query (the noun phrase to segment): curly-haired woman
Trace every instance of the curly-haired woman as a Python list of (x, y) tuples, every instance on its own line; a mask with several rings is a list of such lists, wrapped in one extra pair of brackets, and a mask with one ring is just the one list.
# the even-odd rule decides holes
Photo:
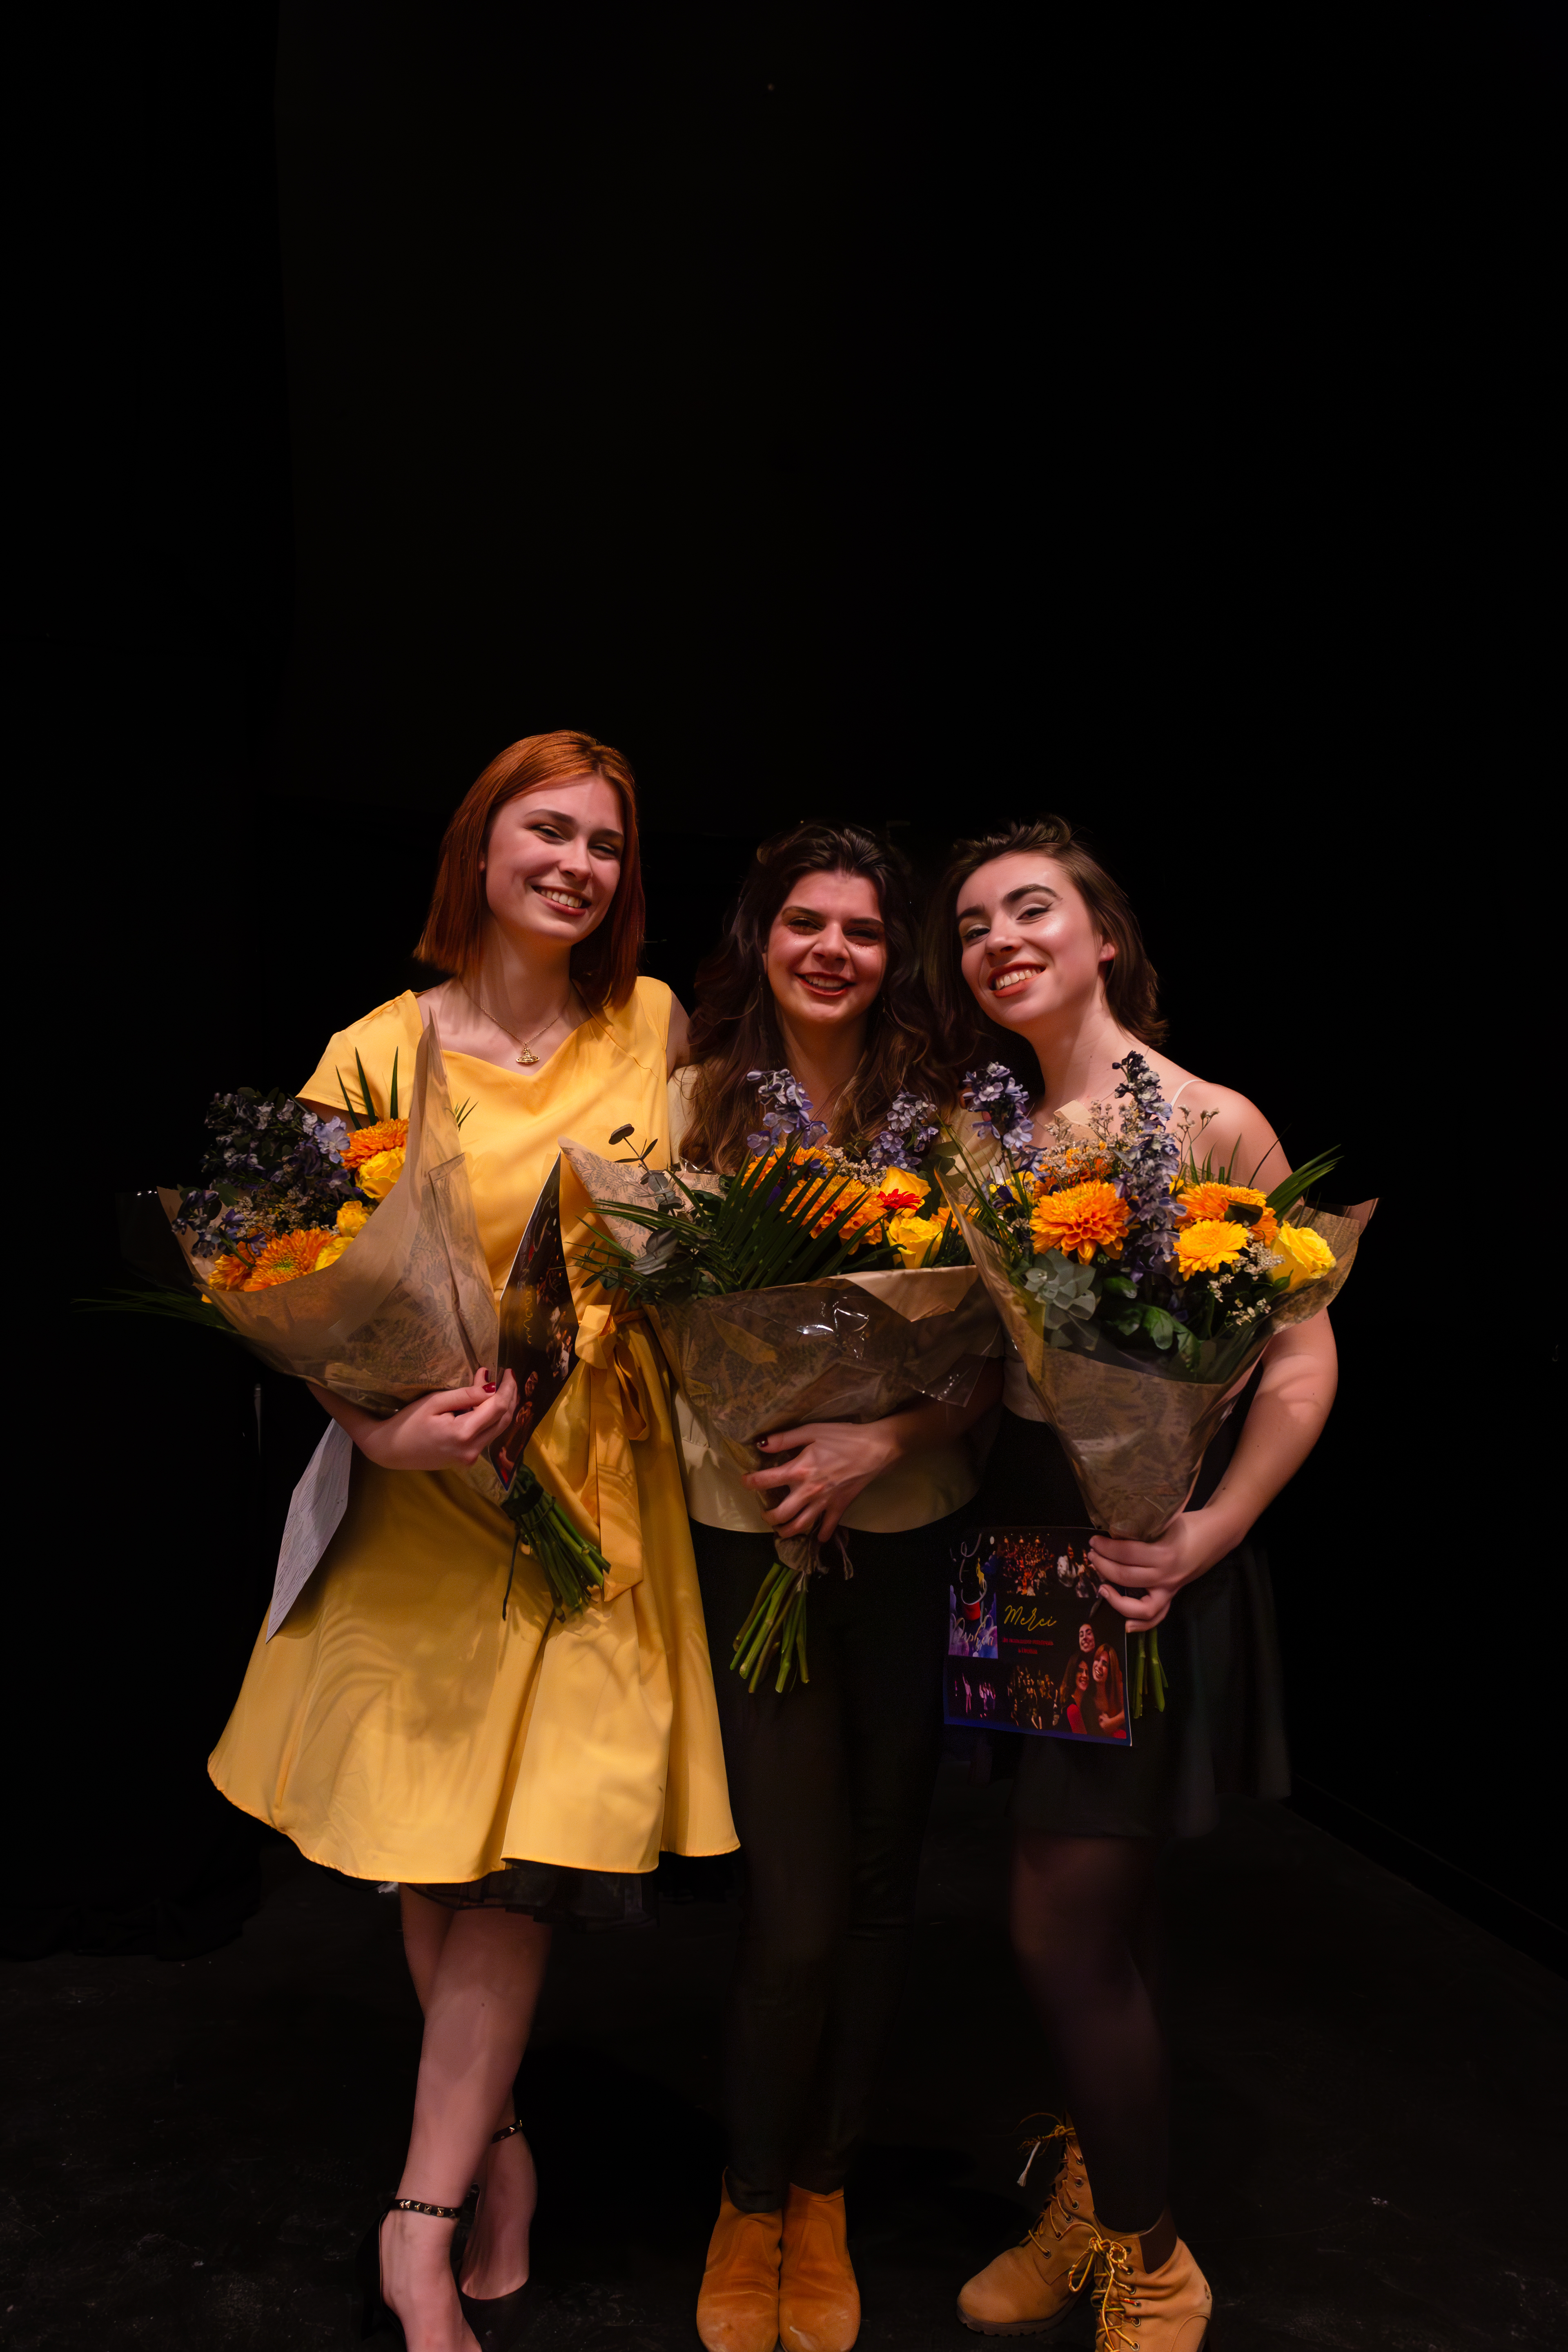
[[(726, 2029), (727, 2170), (698, 2310), (699, 2334), (713, 2352), (847, 2352), (858, 2330), (860, 2303), (845, 2239), (845, 2173), (902, 1984), (918, 1861), (938, 1760), (951, 1545), (977, 1480), (966, 1433), (996, 1399), (998, 1378), (984, 1376), (965, 1408), (922, 1402), (870, 1423), (819, 1422), (762, 1441), (768, 1465), (742, 1479), (682, 1404), (687, 1489), (706, 1616), (718, 1655), (721, 1726), (745, 1873), (746, 1913)], [(840, 1146), (876, 1135), (900, 1091), (932, 1091), (931, 1032), (905, 868), (894, 851), (858, 827), (804, 824), (760, 849), (718, 950), (699, 971), (688, 1067), (671, 1089), (681, 1156), (693, 1165), (731, 1170), (742, 1162), (761, 1108), (747, 1073), (788, 1067)], [(752, 1696), (724, 1664), (781, 1535), (826, 1537), (846, 1530), (853, 1577), (823, 1576), (812, 1587), (810, 1684)]]

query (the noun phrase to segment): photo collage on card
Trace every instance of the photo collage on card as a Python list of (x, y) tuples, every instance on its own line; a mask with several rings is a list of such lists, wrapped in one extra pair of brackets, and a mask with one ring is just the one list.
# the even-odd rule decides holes
[(1088, 1555), (1093, 1530), (1085, 1526), (967, 1528), (951, 1551), (949, 1654), (944, 1672), (944, 1720), (948, 1725), (1131, 1746), (1126, 1623), (1102, 1597)]
[(528, 1444), (575, 1367), (577, 1324), (564, 1259), (560, 1216), (560, 1163), (558, 1159), (525, 1229), (500, 1302), (498, 1381), (508, 1369), (513, 1372), (519, 1391), (519, 1408), (510, 1424), (487, 1451), (503, 1486), (509, 1488)]

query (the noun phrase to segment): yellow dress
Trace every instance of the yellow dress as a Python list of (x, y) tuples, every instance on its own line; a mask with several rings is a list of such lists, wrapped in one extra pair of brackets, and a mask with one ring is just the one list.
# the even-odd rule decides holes
[[(573, 1261), (584, 1237), (585, 1198), (563, 1164), (561, 1221), (579, 1318), (579, 1366), (528, 1445), (526, 1462), (598, 1537), (613, 1572), (605, 1595), (564, 1623), (553, 1617), (543, 1575), (521, 1553), (506, 1619), (500, 1610), (513, 1545), (512, 1524), (458, 1472), (385, 1471), (355, 1450), (347, 1513), (314, 1575), (274, 1639), (259, 1634), (236, 1707), (209, 1763), (213, 1780), (231, 1802), (284, 1832), (307, 1856), (356, 1878), (468, 1883), (518, 1859), (600, 1872), (648, 1873), (662, 1849), (701, 1856), (735, 1848), (709, 1657), (667, 1388), (654, 1346), (640, 1323), (612, 1317), (602, 1293), (583, 1294)], [(612, 1129), (630, 1121), (638, 1140), (663, 1134), (669, 991), (641, 979), (626, 1006), (589, 1018), (533, 1073), (446, 1053), (453, 1101), (472, 1103), (462, 1129), (479, 1230), (498, 1295), (563, 1135), (604, 1152)], [(336, 1071), (354, 1084), (356, 1050), (384, 1114), (396, 1052), (401, 1087), (411, 1082), (422, 1020), (411, 992), (334, 1036), (301, 1095), (324, 1103), (340, 1099)]]

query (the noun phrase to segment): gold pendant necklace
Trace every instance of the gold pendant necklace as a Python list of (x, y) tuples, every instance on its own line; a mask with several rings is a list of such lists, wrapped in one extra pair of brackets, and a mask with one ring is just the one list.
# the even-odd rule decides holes
[(481, 1013), (512, 1040), (520, 1048), (514, 1059), (521, 1066), (535, 1066), (541, 1059), (532, 1049), (534, 1044), (552, 1026), (563, 1018), (571, 1002), (571, 988), (564, 1004), (528, 1040), (521, 1040), (483, 1005), (459, 979), (458, 984), (470, 1002)]

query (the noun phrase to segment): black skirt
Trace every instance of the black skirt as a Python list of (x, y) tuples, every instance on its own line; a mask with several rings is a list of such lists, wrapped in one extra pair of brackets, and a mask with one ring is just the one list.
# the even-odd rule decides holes
[[(1146, 1699), (1127, 1749), (1019, 1735), (1011, 1814), (1021, 1826), (1068, 1834), (1154, 1837), (1202, 1835), (1215, 1825), (1220, 1793), (1283, 1799), (1290, 1788), (1275, 1612), (1266, 1556), (1249, 1538), (1178, 1594), (1159, 1631), (1159, 1648), (1169, 1685), (1163, 1712)], [(967, 1515), (973, 1525), (1086, 1524), (1088, 1517), (1067, 1458), (1050, 1426), (1005, 1412), (983, 1485)], [(1201, 1507), (1228, 1465), (1251, 1392), (1249, 1389), (1211, 1444), (1188, 1508)]]

